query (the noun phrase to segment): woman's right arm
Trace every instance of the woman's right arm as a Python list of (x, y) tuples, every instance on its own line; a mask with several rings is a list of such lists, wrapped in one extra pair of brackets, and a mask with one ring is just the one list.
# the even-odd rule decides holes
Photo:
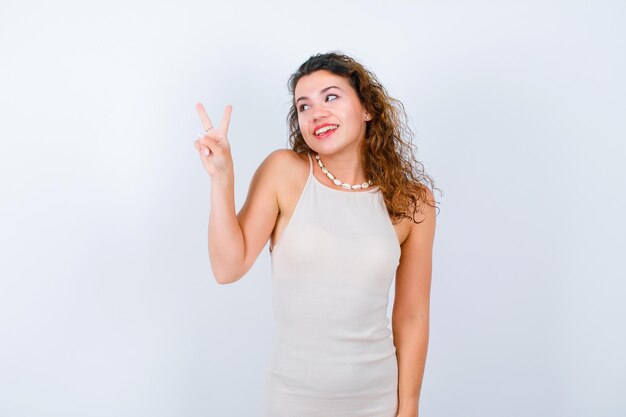
[(218, 283), (225, 284), (237, 281), (248, 271), (269, 239), (279, 212), (276, 177), (280, 179), (285, 166), (284, 159), (289, 158), (287, 150), (274, 151), (263, 161), (253, 176), (245, 202), (237, 216), (235, 212), (234, 191), (234, 168), (227, 136), (228, 125), (232, 108), (227, 105), (223, 121), (218, 129), (212, 128), (210, 120), (201, 104), (197, 104), (197, 108), (206, 129), (211, 128), (208, 132), (196, 141), (195, 146), (201, 157), (203, 165), (211, 177), (211, 206), (209, 218), (208, 237), (209, 258), (213, 275)]
[(278, 183), (277, 178), (281, 178), (290, 159), (289, 150), (281, 149), (269, 154), (257, 169), (251, 180), (246, 199), (238, 214), (235, 216), (234, 191), (234, 176), (230, 173), (224, 176), (213, 176), (211, 184), (211, 209), (209, 219), (209, 257), (213, 273), (218, 283), (225, 284), (236, 282), (248, 272), (267, 243), (275, 226), (279, 211), (277, 192)]

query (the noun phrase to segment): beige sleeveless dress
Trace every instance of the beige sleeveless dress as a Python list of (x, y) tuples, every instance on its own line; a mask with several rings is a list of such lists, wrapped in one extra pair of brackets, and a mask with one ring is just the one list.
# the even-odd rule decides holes
[(270, 249), (272, 270), (272, 300), (275, 322), (272, 349), (266, 366), (262, 417), (396, 417), (398, 367), (387, 310), (390, 289), (399, 261), (401, 250), (381, 193), (376, 185), (358, 193), (327, 187), (313, 175), (313, 161), (309, 152), (309, 175), (291, 218), (277, 245)]

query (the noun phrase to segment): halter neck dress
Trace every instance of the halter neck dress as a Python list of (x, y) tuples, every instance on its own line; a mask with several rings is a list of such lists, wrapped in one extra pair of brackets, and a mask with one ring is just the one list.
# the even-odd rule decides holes
[(399, 261), (401, 250), (381, 193), (376, 185), (360, 192), (342, 191), (325, 185), (313, 175), (313, 162), (309, 152), (309, 174), (291, 218), (277, 244), (270, 249), (272, 273), (272, 303), (275, 322), (271, 353), (266, 363), (262, 417), (396, 417), (398, 376), (396, 352), (387, 315), (389, 292)]

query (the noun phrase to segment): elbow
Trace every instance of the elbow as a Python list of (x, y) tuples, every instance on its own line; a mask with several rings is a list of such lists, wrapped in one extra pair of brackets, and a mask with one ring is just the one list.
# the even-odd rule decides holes
[(223, 285), (230, 284), (236, 281), (236, 280), (225, 278), (217, 277), (216, 275), (215, 280), (215, 282), (220, 285)]
[(230, 283), (230, 282), (224, 279), (214, 275), (215, 279), (215, 282), (220, 285), (224, 285)]
[(221, 285), (234, 283), (240, 279), (245, 273), (241, 260), (218, 258), (213, 260), (209, 252), (209, 260), (211, 271), (216, 283)]
[(232, 266), (229, 268), (224, 268), (220, 270), (213, 270), (213, 274), (217, 283), (221, 285), (226, 284), (230, 284), (234, 283), (238, 281), (247, 274), (251, 267), (250, 263), (242, 262), (236, 266)]
[(238, 281), (241, 277), (237, 275), (228, 275), (224, 276), (224, 275), (219, 276), (217, 275), (213, 275), (215, 276), (215, 280), (217, 284), (222, 285), (231, 284)]
[(213, 270), (213, 275), (215, 280), (217, 284), (222, 285), (230, 284), (235, 282), (239, 280), (242, 276), (238, 271), (219, 271)]

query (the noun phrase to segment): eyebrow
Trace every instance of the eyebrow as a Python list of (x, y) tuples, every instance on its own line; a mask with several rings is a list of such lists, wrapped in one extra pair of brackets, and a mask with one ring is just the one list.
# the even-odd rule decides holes
[[(336, 88), (340, 90), (342, 89), (336, 86), (328, 86), (320, 91), (320, 93), (323, 93), (332, 88)], [(296, 102), (297, 104), (300, 100), (307, 99), (308, 99), (308, 97), (302, 96), (297, 99)]]

